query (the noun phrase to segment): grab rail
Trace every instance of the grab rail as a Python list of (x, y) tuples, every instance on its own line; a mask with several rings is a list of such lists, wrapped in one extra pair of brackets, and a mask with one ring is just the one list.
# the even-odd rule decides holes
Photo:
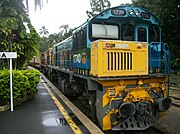
[[(152, 70), (151, 70), (153, 67), (153, 62), (157, 63), (156, 64), (156, 67), (160, 65), (162, 67), (161, 69), (165, 71), (163, 73), (166, 75), (170, 74), (171, 66), (170, 62), (171, 60), (170, 52), (169, 51), (169, 47), (166, 43), (160, 42), (151, 42), (149, 45), (149, 69), (150, 69), (149, 73), (152, 74)], [(151, 52), (154, 51), (153, 53)]]
[[(170, 80), (171, 64), (171, 57), (169, 49), (169, 47), (166, 43), (160, 42), (151, 42), (149, 45), (149, 72), (151, 76), (152, 74), (153, 70), (152, 72), (153, 67), (152, 62), (156, 62), (158, 64), (160, 61), (161, 69), (164, 70), (163, 74), (168, 76), (168, 94), (169, 96), (169, 92), (170, 88), (169, 89)], [(154, 56), (153, 58), (152, 56), (152, 49), (154, 49), (153, 57)], [(156, 47), (155, 49), (153, 48)]]

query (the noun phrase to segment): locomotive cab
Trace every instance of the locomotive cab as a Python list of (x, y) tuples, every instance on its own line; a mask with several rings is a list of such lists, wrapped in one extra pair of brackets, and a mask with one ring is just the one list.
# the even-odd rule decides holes
[[(120, 7), (122, 8), (116, 7), (118, 8), (113, 8), (110, 10), (105, 11), (101, 13), (95, 17), (89, 22), (88, 27), (89, 43), (87, 48), (91, 47), (90, 42), (92, 42), (100, 39), (103, 40), (114, 40), (129, 41), (136, 42), (140, 45), (145, 42), (148, 44), (148, 65), (149, 69), (148, 70), (149, 74), (160, 73), (164, 73), (170, 70), (170, 64), (166, 61), (170, 59), (169, 55), (165, 54), (169, 51), (167, 45), (161, 41), (161, 29), (159, 20), (151, 13), (147, 10), (133, 7)], [(141, 49), (141, 46), (138, 47)], [(164, 49), (164, 54), (163, 52)]]

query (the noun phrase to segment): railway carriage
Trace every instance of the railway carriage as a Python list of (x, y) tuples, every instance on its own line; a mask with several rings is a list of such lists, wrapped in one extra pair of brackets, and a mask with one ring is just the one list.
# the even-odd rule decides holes
[(128, 6), (118, 6), (106, 10), (100, 13), (77, 28), (69, 38), (53, 46), (53, 65), (43, 65), (42, 68), (49, 73), (51, 77), (58, 82), (59, 88), (64, 94), (80, 98), (87, 101), (92, 113), (96, 116), (103, 131), (104, 130), (143, 130), (153, 125), (153, 123), (161, 118), (166, 110), (171, 106), (171, 100), (168, 96), (169, 92), (168, 78), (170, 71), (170, 55), (168, 45), (162, 42), (161, 36), (162, 32), (158, 18), (146, 9)]

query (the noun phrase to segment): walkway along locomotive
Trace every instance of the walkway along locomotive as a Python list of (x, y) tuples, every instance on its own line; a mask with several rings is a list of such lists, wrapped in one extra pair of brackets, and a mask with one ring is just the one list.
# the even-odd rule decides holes
[(160, 23), (156, 16), (147, 10), (138, 7), (124, 6), (118, 6), (106, 10), (93, 17), (73, 31), (72, 36), (53, 46), (53, 49), (48, 49), (43, 56), (47, 60), (42, 67), (43, 72), (47, 74), (57, 81), (61, 91), (67, 95), (71, 95), (75, 97), (80, 97), (87, 100), (92, 113), (96, 115), (102, 130), (143, 130), (153, 125), (154, 122), (160, 119), (171, 105), (171, 100), (168, 96), (169, 92), (168, 78), (170, 71), (170, 55), (168, 45), (161, 41), (161, 31)]

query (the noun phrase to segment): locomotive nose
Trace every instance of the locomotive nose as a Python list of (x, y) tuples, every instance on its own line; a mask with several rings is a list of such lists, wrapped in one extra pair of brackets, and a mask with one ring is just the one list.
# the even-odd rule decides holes
[(157, 107), (159, 111), (163, 112), (167, 110), (171, 107), (172, 103), (172, 100), (169, 98), (161, 98), (156, 100), (155, 99), (155, 104)]
[(133, 116), (135, 113), (135, 104), (131, 102), (125, 102), (127, 103), (123, 103), (119, 108), (119, 113), (122, 117), (126, 118), (125, 117)]

